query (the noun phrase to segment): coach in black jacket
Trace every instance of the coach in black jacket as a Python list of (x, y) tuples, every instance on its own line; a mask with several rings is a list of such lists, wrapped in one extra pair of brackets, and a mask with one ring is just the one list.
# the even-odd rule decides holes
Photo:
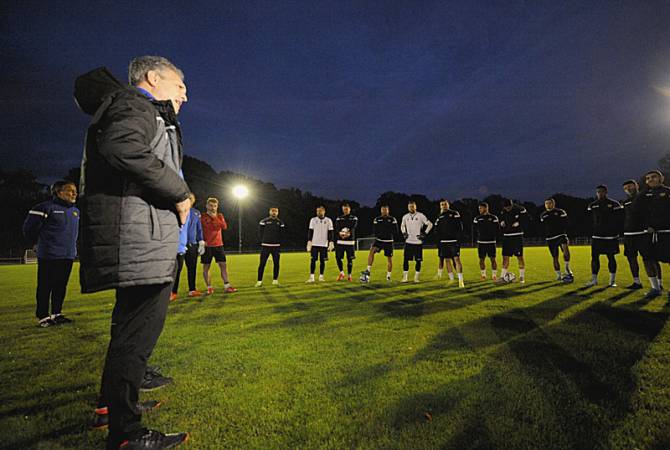
[(132, 60), (129, 69), (130, 86), (122, 86), (102, 68), (78, 78), (75, 87), (75, 97), (81, 109), (93, 116), (86, 138), (81, 177), (81, 286), (84, 293), (116, 289), (116, 302), (112, 316), (111, 338), (102, 379), (102, 389), (109, 404), (109, 427), (108, 448), (166, 448), (186, 440), (187, 434), (166, 435), (143, 428), (137, 406), (139, 389), (149, 357), (162, 330), (175, 270), (175, 256), (179, 240), (179, 221), (184, 222), (190, 206), (188, 187), (180, 176), (182, 156), (180, 129), (175, 115), (187, 98), (182, 72), (164, 57), (146, 56)]

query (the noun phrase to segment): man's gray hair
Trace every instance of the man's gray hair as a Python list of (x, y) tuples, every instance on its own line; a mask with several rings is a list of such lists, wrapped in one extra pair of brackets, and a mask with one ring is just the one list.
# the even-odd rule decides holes
[(160, 56), (147, 56), (142, 56), (132, 59), (129, 65), (128, 73), (129, 83), (132, 85), (136, 85), (143, 81), (150, 70), (161, 72), (166, 69), (175, 71), (183, 81), (184, 77), (183, 72), (167, 59)]

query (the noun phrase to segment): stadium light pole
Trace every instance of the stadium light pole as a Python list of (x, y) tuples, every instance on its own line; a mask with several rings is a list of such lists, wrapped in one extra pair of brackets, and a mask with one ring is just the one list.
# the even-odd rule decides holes
[(241, 253), (242, 251), (242, 200), (248, 196), (249, 192), (248, 188), (243, 185), (237, 185), (233, 187), (233, 195), (238, 199), (239, 214), (238, 218), (239, 222), (238, 231), (238, 252)]

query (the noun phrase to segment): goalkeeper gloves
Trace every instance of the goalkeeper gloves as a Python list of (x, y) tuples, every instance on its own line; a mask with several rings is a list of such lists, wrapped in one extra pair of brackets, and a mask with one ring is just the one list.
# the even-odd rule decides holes
[(426, 238), (428, 236), (424, 233), (420, 233), (417, 237), (419, 240), (423, 242)]
[(202, 256), (205, 252), (205, 241), (199, 241), (198, 244), (198, 252), (197, 250), (198, 255)]

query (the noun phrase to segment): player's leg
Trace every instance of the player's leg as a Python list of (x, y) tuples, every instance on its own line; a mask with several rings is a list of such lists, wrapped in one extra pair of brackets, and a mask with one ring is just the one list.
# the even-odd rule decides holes
[(309, 278), (308, 278), (307, 282), (311, 283), (314, 282), (314, 276), (316, 268), (316, 264), (318, 257), (318, 249), (314, 247), (312, 247), (310, 254)]
[(478, 244), (478, 250), (477, 248), (478, 253), (480, 272), (480, 280), (485, 280), (486, 278), (486, 258), (487, 254), (485, 250), (485, 248), (483, 248), (482, 244)]
[(231, 287), (231, 285), (229, 281), (229, 278), (227, 268), (227, 263), (224, 259), (224, 261), (217, 262), (220, 268), (221, 276), (224, 283), (224, 288), (227, 289)]
[(273, 284), (278, 284), (278, 280), (280, 271), (280, 255), (281, 257), (280, 248), (278, 247), (271, 252), (273, 263)]
[(422, 266), (422, 262), (423, 246), (419, 245), (415, 247), (415, 271), (414, 282), (419, 282), (420, 280), (420, 274)]
[(637, 252), (636, 251), (634, 255), (630, 254), (626, 256), (633, 279), (633, 284), (627, 287), (630, 289), (638, 289), (642, 288), (641, 282), (639, 274), (640, 273), (640, 269), (637, 256)]
[(617, 265), (615, 254), (611, 253), (608, 253), (607, 256), (608, 260), (609, 282), (608, 286), (612, 287), (616, 287), (617, 286), (615, 281), (616, 277)]
[(402, 282), (408, 282), (409, 263), (413, 258), (413, 254), (411, 245), (406, 244), (403, 253), (403, 271)]
[(498, 268), (497, 262), (497, 258), (495, 254), (495, 247), (493, 255), (490, 255), (489, 258), (491, 263), (492, 275), (492, 280), (496, 282), (497, 276), (497, 266)]
[(517, 256), (519, 271), (519, 277), (520, 283), (525, 283), (525, 261), (522, 250), (521, 250), (519, 254)]
[(262, 281), (264, 272), (269, 256), (269, 252), (266, 246), (262, 246), (261, 250), (257, 276), (257, 281), (256, 286), (259, 287), (262, 285)]
[(335, 253), (336, 259), (336, 263), (340, 273), (337, 279), (337, 281), (339, 281), (345, 278), (343, 259), (344, 255), (344, 249), (342, 245), (338, 244), (336, 244)]
[(347, 261), (347, 275), (350, 282), (353, 269), (353, 263), (356, 256), (355, 255), (355, 249), (353, 246), (349, 246), (346, 251)]
[(185, 255), (185, 262), (187, 270), (187, 278), (189, 289), (189, 296), (199, 296), (200, 294), (196, 289), (196, 280), (197, 262), (198, 254), (197, 249), (197, 245), (191, 245), (187, 247)]
[(448, 257), (450, 258), (445, 258), (445, 263), (449, 280), (449, 282), (453, 282), (454, 280), (454, 275), (453, 262), (452, 258)]
[(170, 301), (174, 301), (177, 297), (180, 279), (184, 263), (185, 258), (185, 254), (177, 254), (176, 259), (176, 271), (175, 278), (173, 283), (170, 297)]
[(571, 254), (570, 253), (569, 243), (567, 239), (566, 240), (566, 241), (562, 243), (560, 247), (564, 257), (565, 271), (566, 275), (572, 275), (572, 273), (570, 267)]
[(320, 261), (319, 269), (319, 281), (324, 281), (324, 274), (325, 270), (326, 262), (328, 258), (327, 252), (327, 248), (323, 248), (319, 253), (319, 263)]
[(510, 256), (503, 254), (502, 266), (501, 273), (501, 278), (504, 278), (508, 271), (509, 266)]
[(393, 257), (391, 256), (387, 256), (387, 278), (386, 276), (387, 281), (390, 281), (391, 279), (392, 270), (393, 266)]
[(460, 259), (460, 255), (455, 255), (453, 259), (453, 261), (457, 275), (458, 279), (459, 287), (464, 287), (463, 270), (462, 264)]

